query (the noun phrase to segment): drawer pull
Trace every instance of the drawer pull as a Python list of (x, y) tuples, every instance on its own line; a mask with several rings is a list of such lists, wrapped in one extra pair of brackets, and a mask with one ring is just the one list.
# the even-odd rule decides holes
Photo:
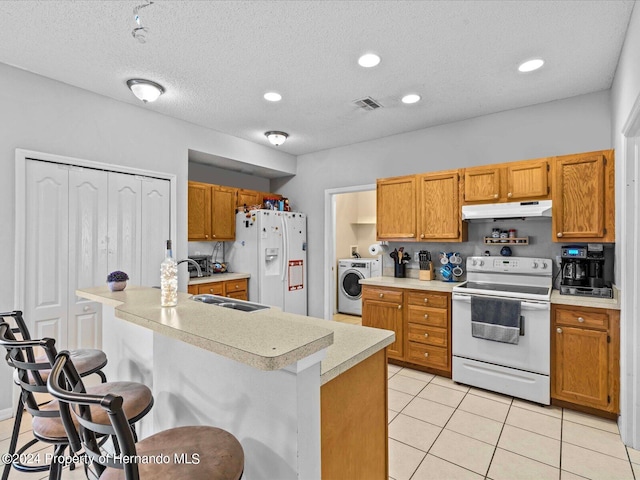
[(428, 318), (428, 314), (424, 314), (424, 318), (427, 319)]
[(213, 295), (214, 289), (213, 288), (210, 288), (210, 291)]
[(237, 289), (239, 289), (239, 285), (236, 284), (235, 287)]
[(424, 298), (424, 303), (428, 303), (428, 298)]
[(428, 338), (429, 334), (427, 333), (425, 333), (424, 336), (426, 338)]
[(382, 294), (381, 292), (379, 295), (379, 298), (383, 298), (384, 296), (383, 292)]
[(562, 332), (562, 328), (557, 327), (559, 328), (556, 329), (557, 333), (561, 334)]
[(428, 351), (427, 353), (426, 351), (424, 354), (424, 357), (428, 357), (429, 355)]
[(579, 317), (577, 318), (578, 322), (583, 323), (585, 321), (583, 317)]
[(402, 307), (402, 306), (400, 303), (398, 306), (398, 309), (401, 309)]

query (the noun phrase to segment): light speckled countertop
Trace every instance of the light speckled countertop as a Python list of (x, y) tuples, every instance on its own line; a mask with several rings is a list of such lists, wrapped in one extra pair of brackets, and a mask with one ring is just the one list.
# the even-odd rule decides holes
[(414, 278), (398, 278), (390, 276), (380, 276), (360, 280), (359, 283), (365, 285), (411, 289), (420, 290), (426, 290), (446, 292), (451, 292), (454, 287), (463, 282), (445, 282), (438, 280), (425, 281)]
[[(360, 280), (359, 283), (365, 285), (399, 288), (451, 292), (453, 288), (461, 282), (445, 282), (436, 280), (430, 281), (424, 281), (414, 278), (397, 278), (390, 276), (380, 276)], [(581, 306), (597, 308), (615, 309), (620, 310), (620, 292), (614, 285), (613, 289), (614, 297), (613, 299), (566, 295), (560, 295), (559, 290), (552, 290), (551, 303), (556, 304)]]
[(189, 280), (188, 285), (195, 285), (207, 283), (221, 282), (231, 280), (236, 280), (250, 277), (250, 274), (246, 273), (219, 273), (208, 276), (202, 277), (194, 277)]
[(275, 370), (285, 367), (328, 346), (327, 354), (321, 365), (321, 383), (324, 384), (393, 342), (396, 336), (390, 331), (347, 324), (287, 313), (275, 308), (249, 313), (243, 312), (189, 300), (190, 294), (179, 293), (178, 306), (171, 308), (160, 307), (160, 289), (130, 286), (123, 292), (112, 292), (106, 287), (96, 287), (77, 290), (78, 296), (115, 307), (117, 317), (170, 337), (199, 347), (263, 370)]

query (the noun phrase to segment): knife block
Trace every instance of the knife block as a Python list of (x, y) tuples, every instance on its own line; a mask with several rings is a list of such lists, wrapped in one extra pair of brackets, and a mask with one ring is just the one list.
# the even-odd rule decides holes
[(419, 280), (430, 281), (435, 279), (434, 275), (433, 264), (432, 262), (429, 269), (425, 270), (419, 270)]

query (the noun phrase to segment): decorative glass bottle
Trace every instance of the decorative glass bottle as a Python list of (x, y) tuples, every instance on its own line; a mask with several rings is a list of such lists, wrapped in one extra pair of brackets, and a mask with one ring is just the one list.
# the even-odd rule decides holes
[(171, 240), (167, 240), (166, 245), (166, 254), (165, 258), (161, 264), (161, 307), (172, 307), (177, 305), (177, 298), (178, 286), (177, 271), (178, 273), (177, 263), (172, 255), (172, 244)]

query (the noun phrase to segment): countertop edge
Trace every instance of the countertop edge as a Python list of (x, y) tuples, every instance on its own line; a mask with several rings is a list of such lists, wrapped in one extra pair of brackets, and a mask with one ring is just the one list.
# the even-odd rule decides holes
[(189, 279), (188, 286), (197, 285), (209, 283), (217, 283), (227, 281), (237, 280), (242, 279), (246, 279), (250, 278), (250, 274), (246, 273), (238, 273), (230, 272), (228, 273), (220, 273), (202, 277), (193, 277)]

